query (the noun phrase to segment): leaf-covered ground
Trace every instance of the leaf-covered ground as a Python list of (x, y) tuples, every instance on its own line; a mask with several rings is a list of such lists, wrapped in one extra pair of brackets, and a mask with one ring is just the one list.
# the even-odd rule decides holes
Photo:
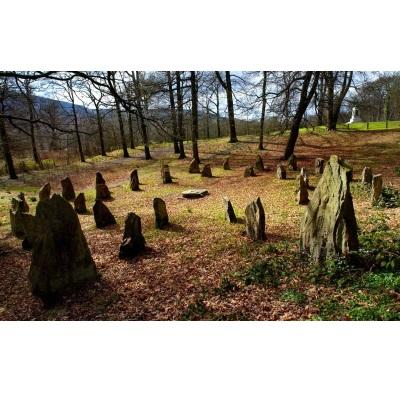
[[(191, 319), (238, 320), (361, 319), (396, 319), (399, 314), (398, 286), (380, 285), (378, 291), (351, 286), (340, 287), (314, 279), (311, 266), (298, 258), (299, 225), (303, 209), (295, 203), (296, 173), (289, 171), (287, 181), (276, 179), (275, 169), (286, 142), (286, 137), (267, 138), (267, 150), (258, 152), (256, 136), (245, 136), (236, 144), (227, 144), (227, 138), (200, 142), (200, 154), (203, 162), (211, 162), (214, 178), (204, 178), (187, 172), (190, 159), (177, 160), (169, 145), (158, 145), (151, 149), (154, 160), (144, 161), (142, 148), (131, 150), (131, 159), (121, 159), (115, 154), (108, 157), (96, 157), (87, 163), (25, 174), (17, 183), (2, 178), (0, 182), (0, 319), (7, 320), (174, 320)], [(67, 174), (72, 178), (76, 192), (84, 191), (89, 209), (94, 203), (94, 176), (97, 169), (102, 172), (115, 198), (107, 204), (117, 219), (118, 225), (108, 229), (96, 229), (92, 213), (79, 217), (101, 277), (98, 282), (64, 299), (62, 304), (48, 311), (31, 295), (27, 278), (31, 253), (21, 249), (21, 242), (11, 236), (8, 212), (11, 197), (23, 190), (33, 213), (35, 207), (38, 188), (47, 181), (51, 182), (54, 191), (60, 191), (60, 179)], [(296, 150), (299, 165), (312, 173), (315, 156), (327, 158), (336, 153), (353, 165), (355, 181), (352, 185), (356, 214), (361, 232), (367, 232), (382, 214), (393, 232), (399, 229), (399, 208), (379, 210), (371, 207), (368, 194), (357, 181), (364, 166), (372, 166), (374, 173), (383, 173), (385, 182), (400, 188), (400, 179), (393, 170), (400, 164), (400, 133), (354, 133), (316, 134), (308, 133), (300, 136)], [(125, 215), (132, 210), (141, 217), (148, 250), (132, 261), (119, 260), (118, 255)], [(267, 239), (263, 242), (251, 242), (244, 234), (244, 208), (259, 195), (266, 211)], [(155, 230), (152, 203), (153, 197), (161, 197), (166, 201), (171, 223), (169, 229)], [(244, 167), (254, 163), (257, 154), (261, 154), (269, 171), (259, 172), (252, 178), (243, 178)], [(240, 223), (230, 224), (224, 220), (223, 196), (228, 196), (232, 202)], [(211, 194), (203, 199), (189, 200), (181, 198), (180, 193), (188, 188), (205, 188)], [(165, 185), (161, 183), (160, 168), (162, 160), (169, 164), (174, 180), (173, 184)], [(129, 172), (138, 167), (141, 192), (130, 192), (128, 184)], [(231, 158), (231, 171), (222, 170), (222, 161), (228, 154)], [(319, 178), (311, 174), (311, 184), (316, 185)]]

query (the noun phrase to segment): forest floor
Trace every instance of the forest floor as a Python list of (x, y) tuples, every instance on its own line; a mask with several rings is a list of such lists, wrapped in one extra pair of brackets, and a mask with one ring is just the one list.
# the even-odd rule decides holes
[[(299, 172), (288, 171), (288, 180), (277, 180), (275, 171), (287, 140), (285, 136), (266, 137), (266, 150), (258, 152), (258, 137), (241, 135), (237, 144), (227, 144), (227, 138), (199, 141), (201, 162), (211, 164), (214, 178), (205, 178), (188, 173), (191, 149), (187, 143), (187, 160), (177, 160), (170, 145), (155, 145), (151, 148), (153, 160), (144, 161), (142, 148), (130, 150), (131, 158), (122, 160), (118, 152), (108, 157), (99, 157), (68, 167), (32, 172), (13, 182), (2, 177), (0, 184), (0, 320), (223, 320), (400, 319), (400, 278), (387, 271), (365, 271), (355, 280), (333, 279), (340, 266), (336, 266), (330, 280), (320, 279), (319, 271), (298, 257), (299, 226), (304, 207), (295, 203), (296, 176)], [(112, 192), (113, 200), (106, 203), (119, 224), (107, 229), (96, 229), (92, 212), (78, 216), (102, 279), (64, 299), (63, 303), (52, 309), (45, 309), (40, 301), (31, 295), (28, 280), (31, 253), (22, 249), (20, 241), (10, 234), (9, 213), (10, 198), (24, 190), (32, 214), (35, 209), (38, 189), (49, 180), (55, 193), (60, 191), (60, 179), (66, 175), (70, 176), (77, 194), (84, 191), (90, 211), (95, 197), (94, 183), (96, 171), (101, 171)], [(310, 174), (310, 183), (315, 186), (319, 178), (313, 175), (314, 158), (322, 157), (327, 160), (332, 153), (341, 156), (353, 166), (355, 180), (351, 185), (356, 215), (361, 236), (377, 231), (400, 232), (400, 208), (377, 208), (371, 206), (368, 192), (359, 182), (363, 166), (371, 166), (374, 173), (383, 173), (384, 182), (400, 190), (400, 178), (395, 172), (395, 167), (400, 166), (400, 133), (341, 133), (332, 134), (309, 133), (300, 135), (296, 149), (299, 167), (306, 167)], [(147, 249), (141, 256), (129, 261), (119, 259), (118, 254), (126, 214), (131, 211), (140, 216)], [(246, 205), (259, 196), (266, 212), (266, 241), (252, 242), (244, 235), (244, 212)], [(166, 200), (171, 226), (164, 230), (155, 230), (152, 201), (155, 196)], [(243, 178), (244, 167), (254, 164), (257, 153), (261, 154), (268, 171), (258, 172), (255, 178)], [(229, 196), (240, 222), (232, 225), (224, 220), (223, 196)], [(209, 190), (209, 196), (194, 200), (183, 199), (180, 192), (190, 188), (203, 188)], [(162, 161), (169, 163), (174, 183), (165, 185), (160, 180), (160, 166)], [(138, 167), (141, 192), (129, 191), (129, 172)], [(223, 158), (230, 155), (231, 171), (222, 169)]]

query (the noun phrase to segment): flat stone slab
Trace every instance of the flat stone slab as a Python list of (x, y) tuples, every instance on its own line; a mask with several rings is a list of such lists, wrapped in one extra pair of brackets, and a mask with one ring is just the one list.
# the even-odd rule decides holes
[(182, 196), (185, 198), (191, 198), (189, 199), (197, 198), (201, 198), (209, 194), (207, 190), (203, 189), (191, 189), (182, 192)]

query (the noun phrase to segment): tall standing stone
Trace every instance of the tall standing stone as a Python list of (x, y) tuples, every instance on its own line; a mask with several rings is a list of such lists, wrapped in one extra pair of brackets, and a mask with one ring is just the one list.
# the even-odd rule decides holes
[(255, 168), (260, 171), (264, 171), (264, 164), (261, 156), (259, 155), (258, 154), (256, 160), (255, 164)]
[(364, 185), (365, 184), (371, 185), (372, 183), (373, 176), (372, 169), (368, 167), (365, 167), (362, 172), (361, 181)]
[(381, 174), (377, 174), (379, 175), (373, 175), (372, 181), (371, 194), (371, 202), (374, 206), (377, 203), (382, 194), (383, 188), (383, 179)]
[(165, 201), (160, 198), (154, 198), (153, 201), (153, 206), (155, 214), (155, 226), (157, 229), (161, 229), (168, 225), (169, 224), (169, 220)]
[(11, 199), (10, 218), (11, 231), (14, 236), (20, 239), (24, 239), (24, 225), (23, 221), (26, 208), (24, 202), (21, 198), (17, 196)]
[(309, 201), (308, 196), (308, 185), (305, 180), (303, 175), (300, 174), (298, 177), (299, 187), (297, 192), (297, 196), (296, 200), (299, 205), (303, 205), (308, 204)]
[(115, 225), (116, 221), (110, 210), (108, 208), (101, 200), (96, 200), (96, 201), (93, 207), (93, 212), (95, 221), (97, 228), (103, 228), (111, 225)]
[(65, 177), (65, 178), (61, 180), (62, 192), (62, 196), (65, 200), (70, 201), (72, 201), (76, 198), (74, 188), (71, 181), (69, 177)]
[(224, 170), (228, 170), (232, 169), (230, 167), (230, 158), (228, 157), (227, 156), (224, 160), (223, 164), (223, 168)]
[(52, 305), (63, 295), (75, 289), (85, 283), (94, 281), (98, 276), (95, 264), (91, 256), (90, 251), (80, 225), (78, 217), (70, 204), (59, 195), (54, 194), (49, 201), (39, 202), (36, 211), (35, 222), (37, 226), (36, 236), (33, 246), (32, 259), (29, 276), (32, 293), (40, 298), (48, 305)]
[(303, 168), (305, 167), (301, 168), (300, 172), (300, 176), (302, 177), (304, 182), (305, 182), (307, 188), (309, 188), (309, 180), (307, 172), (305, 168)]
[(26, 213), (29, 212), (29, 206), (27, 202), (26, 203), (25, 194), (22, 192), (20, 192), (17, 197), (22, 201), (22, 212)]
[(288, 168), (290, 170), (296, 171), (298, 170), (297, 163), (297, 158), (293, 153), (289, 158), (287, 162)]
[(251, 239), (256, 240), (264, 240), (266, 236), (265, 233), (265, 214), (263, 206), (259, 197), (255, 201), (251, 202), (246, 208), (245, 212), (246, 228), (246, 233)]
[(200, 173), (200, 169), (199, 164), (196, 159), (192, 159), (192, 160), (189, 165), (189, 173)]
[(204, 177), (212, 178), (212, 173), (210, 164), (205, 164), (203, 169), (201, 173), (201, 176)]
[(315, 161), (315, 165), (314, 163), (315, 169), (315, 174), (320, 175), (322, 175), (324, 170), (324, 159), (320, 158), (316, 158)]
[(100, 172), (96, 172), (96, 200), (107, 200), (111, 199), (111, 194), (101, 173)]
[(352, 198), (350, 191), (350, 178), (351, 170), (338, 156), (332, 155), (325, 168), (322, 176), (306, 209), (302, 220), (301, 227), (300, 249), (309, 254), (315, 262), (324, 262), (327, 258), (331, 258), (338, 255), (348, 255), (350, 251), (357, 250), (359, 245), (357, 233), (357, 227)]
[(227, 220), (231, 223), (237, 223), (237, 218), (234, 211), (233, 206), (231, 202), (228, 197), (223, 197), (225, 212), (225, 220)]
[(278, 164), (277, 167), (277, 178), (282, 180), (286, 179), (286, 170), (284, 165), (280, 164)]
[(135, 169), (131, 172), (130, 177), (130, 189), (133, 191), (138, 191), (140, 190), (139, 186), (139, 182), (138, 173), (137, 169)]
[(161, 169), (161, 175), (163, 183), (166, 184), (172, 183), (172, 178), (170, 172), (169, 166), (167, 165), (163, 165)]
[(50, 199), (51, 189), (50, 183), (47, 183), (41, 187), (39, 191), (39, 200), (42, 201), (48, 200)]
[(101, 172), (97, 171), (96, 174), (96, 184), (104, 184), (106, 183), (105, 180), (102, 175)]
[(134, 257), (136, 256), (145, 249), (145, 240), (142, 234), (141, 225), (141, 218), (134, 213), (129, 213), (125, 221), (125, 226), (122, 244), (121, 244), (119, 252), (119, 257), (121, 259)]
[(252, 166), (248, 166), (250, 167), (246, 167), (244, 173), (244, 177), (255, 177), (256, 175)]
[(75, 211), (79, 214), (83, 214), (87, 213), (86, 203), (84, 193), (79, 193), (75, 200), (74, 201), (74, 207)]

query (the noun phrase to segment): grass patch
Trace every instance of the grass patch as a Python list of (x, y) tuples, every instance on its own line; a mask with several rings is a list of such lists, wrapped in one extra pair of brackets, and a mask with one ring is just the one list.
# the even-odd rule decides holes
[(307, 301), (307, 295), (304, 293), (296, 289), (288, 289), (281, 293), (280, 299), (283, 301), (297, 304), (302, 305), (306, 303)]

